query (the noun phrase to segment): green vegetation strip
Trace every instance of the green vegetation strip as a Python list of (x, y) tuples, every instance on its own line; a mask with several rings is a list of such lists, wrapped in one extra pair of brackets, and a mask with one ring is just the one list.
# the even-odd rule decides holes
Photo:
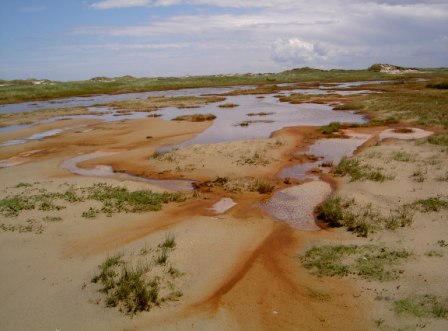
[(352, 245), (326, 245), (324, 246), (314, 247), (308, 250), (300, 259), (304, 267), (310, 270), (315, 274), (321, 276), (340, 276), (355, 275), (367, 280), (388, 281), (399, 278), (399, 271), (392, 268), (400, 262), (400, 261), (409, 257), (410, 253), (404, 250), (394, 250), (371, 245), (364, 245), (360, 246)]
[(310, 68), (299, 68), (278, 73), (258, 74), (253, 74), (205, 76), (175, 77), (137, 78), (129, 76), (110, 78), (98, 78), (85, 81), (75, 81), (67, 82), (47, 81), (43, 84), (35, 84), (33, 80), (0, 80), (0, 84), (4, 85), (0, 91), (0, 103), (9, 103), (33, 100), (39, 100), (66, 97), (107, 93), (115, 94), (124, 93), (187, 88), (220, 86), (262, 84), (270, 84), (276, 82), (333, 81), (341, 81), (378, 80), (391, 79), (391, 75), (365, 70), (322, 70)]
[(128, 191), (126, 188), (114, 186), (103, 183), (98, 183), (89, 187), (77, 189), (73, 188), (61, 193), (48, 192), (45, 190), (41, 190), (36, 194), (32, 194), (33, 190), (26, 191), (0, 200), (0, 212), (3, 216), (12, 217), (18, 216), (21, 212), (27, 210), (56, 211), (66, 208), (61, 202), (77, 203), (89, 200), (99, 201), (102, 205), (100, 209), (91, 208), (82, 214), (83, 217), (94, 217), (99, 213), (104, 213), (111, 216), (113, 213), (126, 212), (132, 213), (150, 211), (157, 211), (161, 209), (163, 204), (174, 201), (185, 201), (185, 195), (180, 193), (156, 193), (148, 190)]
[(182, 121), (199, 122), (210, 121), (215, 119), (216, 117), (215, 115), (211, 114), (194, 114), (190, 115), (184, 115), (178, 116), (172, 119), (174, 121)]

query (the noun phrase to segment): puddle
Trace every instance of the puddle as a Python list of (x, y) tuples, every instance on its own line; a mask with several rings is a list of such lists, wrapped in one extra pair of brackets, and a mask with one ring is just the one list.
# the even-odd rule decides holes
[(222, 214), (233, 207), (234, 206), (238, 204), (236, 203), (235, 203), (233, 199), (229, 198), (225, 197), (227, 198), (223, 198), (212, 206), (211, 209), (215, 214)]
[(433, 132), (432, 132), (417, 128), (404, 128), (404, 131), (408, 131), (406, 132), (401, 132), (396, 129), (388, 129), (384, 131), (379, 135), (379, 139), (381, 140), (389, 138), (404, 140), (419, 139), (427, 137), (433, 134)]
[(325, 173), (330, 166), (338, 164), (343, 157), (353, 155), (356, 149), (369, 139), (372, 135), (360, 134), (351, 136), (350, 138), (343, 138), (321, 139), (309, 147), (309, 151), (304, 154), (312, 155), (321, 158), (315, 162), (307, 162), (283, 169), (278, 176), (281, 178), (292, 178), (300, 180), (311, 179), (315, 179), (318, 177), (306, 173), (310, 170), (326, 164), (328, 167), (321, 168)]
[(293, 227), (301, 230), (312, 231), (321, 230), (316, 224), (314, 220), (314, 208), (324, 200), (331, 192), (331, 188), (329, 184), (319, 181), (314, 181), (297, 186), (294, 186), (278, 192), (271, 197), (263, 206), (275, 219), (286, 222)]
[(112, 167), (105, 165), (99, 165), (93, 168), (86, 169), (77, 167), (77, 164), (81, 162), (101, 157), (117, 154), (117, 152), (96, 152), (93, 153), (82, 155), (66, 160), (60, 163), (59, 168), (65, 169), (75, 174), (83, 176), (112, 178), (122, 180), (128, 180), (144, 182), (154, 185), (166, 190), (188, 192), (193, 191), (193, 181), (189, 180), (164, 180), (144, 178), (124, 173), (115, 173)]
[[(244, 140), (270, 137), (272, 133), (285, 127), (310, 125), (311, 126), (319, 126), (328, 124), (331, 122), (340, 122), (365, 123), (364, 116), (347, 111), (335, 111), (331, 106), (323, 104), (314, 104), (308, 103), (295, 105), (287, 103), (280, 102), (272, 95), (265, 95), (265, 98), (260, 99), (252, 95), (246, 95), (242, 96), (234, 96), (228, 97), (224, 103), (234, 103), (240, 106), (229, 109), (224, 109), (219, 107), (220, 103), (211, 104), (193, 110), (172, 108), (168, 108), (155, 112), (161, 115), (163, 119), (170, 120), (180, 115), (192, 113), (205, 114), (210, 113), (216, 116), (211, 127), (199, 134), (194, 138), (181, 144), (162, 148), (160, 151), (170, 150), (175, 148), (197, 144), (210, 144), (223, 142)], [(262, 116), (247, 116), (251, 113), (267, 113), (270, 115)], [(256, 122), (244, 126), (238, 124), (251, 120)]]

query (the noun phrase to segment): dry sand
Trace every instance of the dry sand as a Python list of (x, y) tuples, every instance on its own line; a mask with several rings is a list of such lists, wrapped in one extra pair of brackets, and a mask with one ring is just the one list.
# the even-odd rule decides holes
[[(448, 242), (448, 209), (442, 209), (438, 211), (424, 212), (415, 205), (409, 208), (414, 221), (409, 227), (399, 228), (395, 231), (381, 230), (371, 235), (365, 240), (353, 239), (355, 243), (375, 243), (382, 246), (409, 251), (412, 255), (407, 261), (399, 266), (401, 276), (398, 280), (387, 282), (370, 282), (354, 279), (355, 284), (362, 289), (362, 296), (368, 298), (372, 306), (372, 320), (377, 321), (380, 330), (415, 329), (423, 327), (430, 330), (446, 330), (448, 326), (447, 318), (420, 318), (410, 315), (396, 315), (393, 311), (393, 302), (413, 296), (436, 295), (442, 300), (448, 295), (448, 286), (446, 280), (446, 272), (448, 268), (448, 247), (442, 243)], [(448, 172), (448, 164), (446, 156), (446, 148), (426, 143), (420, 140), (407, 141), (397, 140), (390, 140), (363, 150), (356, 158), (375, 168), (379, 168), (393, 178), (382, 182), (363, 181), (351, 183), (348, 178), (343, 178), (339, 194), (349, 199), (354, 198), (359, 209), (370, 208), (385, 216), (401, 206), (410, 205), (421, 199), (438, 198), (448, 200), (448, 184), (446, 180)], [(399, 137), (405, 139), (410, 137)]]

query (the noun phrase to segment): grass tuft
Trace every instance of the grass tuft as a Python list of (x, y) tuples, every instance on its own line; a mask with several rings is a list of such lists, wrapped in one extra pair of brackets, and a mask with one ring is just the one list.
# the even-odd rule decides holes
[[(99, 291), (105, 295), (105, 303), (107, 307), (117, 307), (122, 311), (132, 316), (142, 311), (147, 311), (156, 306), (160, 306), (164, 301), (176, 301), (182, 296), (182, 292), (176, 289), (174, 280), (184, 274), (171, 265), (168, 269), (165, 266), (168, 260), (169, 252), (174, 249), (174, 236), (168, 234), (165, 241), (158, 245), (159, 249), (155, 251), (144, 246), (144, 259), (140, 253), (137, 261), (131, 261), (124, 258), (123, 254), (118, 254), (107, 258), (99, 267), (99, 273), (92, 278), (90, 282), (102, 285)], [(158, 255), (152, 255), (150, 264), (147, 261), (146, 254), (150, 252), (159, 252)], [(172, 248), (167, 248), (167, 246), (172, 246)]]
[(439, 196), (435, 197), (431, 197), (426, 199), (421, 199), (412, 204), (412, 205), (417, 207), (420, 211), (425, 212), (437, 212), (443, 209), (448, 209), (448, 201), (443, 199)]
[(165, 239), (163, 243), (159, 245), (160, 247), (165, 248), (173, 249), (176, 247), (176, 243), (174, 234), (170, 233), (168, 233), (165, 237)]
[(386, 176), (381, 170), (376, 168), (372, 169), (371, 167), (366, 165), (362, 165), (358, 159), (354, 158), (350, 158), (344, 157), (340, 162), (336, 168), (334, 172), (337, 175), (344, 176), (348, 175), (351, 177), (351, 181), (358, 181), (367, 180), (379, 182), (384, 182), (385, 180), (392, 179), (392, 176)]
[(271, 183), (261, 180), (257, 180), (255, 183), (255, 185), (254, 190), (260, 193), (261, 194), (269, 194), (273, 192), (275, 188), (275, 185), (272, 185)]

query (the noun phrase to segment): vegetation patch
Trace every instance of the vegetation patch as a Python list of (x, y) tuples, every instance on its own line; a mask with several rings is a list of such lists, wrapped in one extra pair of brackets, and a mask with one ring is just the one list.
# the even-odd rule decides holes
[(251, 117), (254, 116), (266, 116), (276, 114), (273, 112), (260, 112), (258, 113), (249, 113), (246, 115)]
[(399, 278), (399, 271), (394, 268), (403, 260), (409, 257), (410, 253), (405, 250), (394, 250), (384, 247), (380, 247), (372, 245), (323, 245), (325, 246), (314, 247), (308, 250), (300, 259), (304, 267), (310, 270), (315, 274), (321, 276), (343, 276), (354, 275), (367, 280), (386, 281), (394, 280)]
[(242, 178), (234, 178), (230, 179), (229, 177), (218, 177), (213, 181), (206, 181), (199, 184), (196, 184), (196, 188), (212, 188), (214, 187), (222, 189), (228, 192), (236, 193), (239, 192), (258, 192), (261, 194), (267, 194), (272, 193), (275, 189), (275, 185), (271, 184), (269, 181), (262, 179), (246, 177)]
[(344, 104), (339, 105), (333, 108), (336, 110), (360, 110), (364, 108), (364, 105), (359, 103), (346, 103)]
[(273, 192), (275, 188), (275, 185), (273, 185), (270, 183), (266, 181), (260, 180), (256, 180), (255, 184), (254, 185), (254, 190), (255, 190), (261, 194), (269, 194)]
[[(182, 292), (177, 289), (176, 280), (183, 274), (169, 263), (169, 257), (176, 245), (174, 236), (171, 235), (155, 249), (149, 249), (145, 247), (144, 252), (137, 257), (133, 255), (126, 259), (123, 254), (120, 254), (109, 257), (99, 266), (99, 273), (94, 276), (90, 282), (101, 285), (99, 290), (104, 296), (104, 302), (107, 307), (118, 307), (120, 311), (132, 316), (142, 311), (147, 311), (168, 301), (177, 301), (182, 296)], [(163, 254), (164, 260), (162, 264), (160, 258)], [(149, 251), (154, 254), (148, 255)]]
[(31, 191), (25, 191), (20, 194), (7, 197), (0, 200), (0, 214), (7, 217), (15, 217), (24, 211), (29, 210), (52, 211), (58, 211), (67, 207), (61, 203), (76, 203), (91, 200), (98, 201), (102, 205), (100, 209), (91, 207), (82, 213), (82, 217), (92, 218), (101, 212), (109, 215), (120, 212), (128, 212), (132, 213), (150, 211), (157, 211), (161, 209), (163, 204), (175, 201), (185, 201), (185, 195), (180, 193), (156, 193), (148, 190), (130, 191), (122, 187), (114, 186), (103, 183), (96, 183), (89, 187), (80, 188), (76, 189), (72, 188), (63, 192), (48, 192), (44, 189), (40, 190), (38, 194), (35, 194)]
[(442, 82), (440, 83), (431, 83), (427, 85), (428, 88), (439, 89), (448, 89), (448, 82)]
[(442, 257), (444, 256), (443, 252), (435, 250), (431, 250), (425, 253), (425, 255), (429, 257)]
[(329, 301), (331, 298), (331, 296), (327, 293), (323, 291), (316, 289), (308, 288), (308, 293), (309, 297), (319, 301)]
[(426, 179), (426, 171), (422, 170), (421, 168), (417, 168), (410, 176), (410, 177), (413, 181), (418, 182), (420, 183), (425, 181)]
[(439, 196), (435, 197), (431, 197), (426, 199), (421, 199), (412, 204), (412, 205), (416, 207), (421, 211), (426, 213), (427, 212), (437, 212), (443, 209), (448, 209), (448, 200), (446, 200)]
[(355, 158), (350, 158), (344, 157), (340, 162), (333, 173), (340, 176), (345, 176), (349, 175), (351, 177), (351, 181), (358, 181), (367, 180), (379, 182), (383, 182), (386, 180), (393, 179), (393, 177), (385, 175), (379, 168), (373, 168), (370, 166), (361, 164), (361, 161)]
[(155, 151), (153, 155), (152, 154), (152, 158), (160, 161), (175, 162), (176, 160), (176, 156), (172, 153), (169, 151), (162, 151), (164, 152)]
[(363, 111), (369, 114), (373, 121), (379, 123), (390, 117), (394, 117), (397, 121), (404, 120), (409, 121), (419, 125), (448, 127), (448, 114), (446, 111), (448, 104), (448, 94), (442, 89), (433, 88), (431, 89), (426, 88), (427, 83), (423, 82), (409, 81), (399, 81), (384, 84), (370, 85), (366, 87), (370, 90), (375, 90), (383, 93), (372, 94), (365, 96), (355, 96), (351, 97), (353, 103), (359, 103), (364, 105)]
[(412, 160), (413, 160), (413, 158), (412, 154), (405, 152), (401, 151), (397, 151), (392, 154), (392, 159), (395, 161), (404, 162), (408, 162)]
[(236, 162), (237, 164), (242, 165), (261, 166), (265, 166), (269, 164), (270, 160), (262, 155), (262, 154), (257, 151), (250, 155), (244, 155), (239, 158)]
[(326, 199), (316, 208), (316, 214), (318, 219), (327, 223), (332, 227), (346, 227), (348, 231), (353, 232), (360, 236), (367, 237), (369, 233), (373, 232), (380, 229), (395, 230), (401, 227), (409, 226), (412, 222), (412, 216), (409, 212), (407, 206), (403, 206), (391, 211), (388, 216), (384, 216), (374, 209), (371, 204), (358, 207), (354, 199), (348, 200), (336, 195), (331, 195)]
[(439, 181), (448, 181), (448, 171), (446, 172), (445, 173), (445, 174), (438, 176), (437, 179)]
[(194, 114), (190, 115), (184, 115), (178, 116), (172, 119), (174, 121), (182, 121), (199, 122), (210, 121), (215, 119), (216, 117), (215, 115), (211, 114)]
[(10, 224), (0, 223), (0, 231), (7, 232), (29, 233), (41, 234), (44, 230), (44, 226), (33, 219), (30, 219), (26, 220), (25, 224), (18, 224), (14, 225)]
[(448, 133), (444, 132), (446, 133), (439, 133), (431, 136), (427, 138), (428, 143), (435, 145), (442, 146), (448, 146)]
[(163, 204), (176, 201), (178, 202), (185, 201), (186, 198), (184, 194), (180, 193), (169, 193), (165, 192), (161, 193), (157, 193), (147, 190), (129, 191), (125, 188), (108, 185), (103, 183), (99, 183), (93, 185), (85, 190), (87, 195), (87, 199), (99, 201), (102, 205), (101, 212), (110, 215), (113, 213), (124, 212), (130, 212), (132, 213), (150, 211), (157, 211), (161, 209)]
[(417, 317), (426, 317), (448, 319), (448, 297), (442, 297), (434, 295), (426, 295), (418, 295), (407, 297), (403, 299), (397, 300), (394, 303), (394, 309), (395, 313), (400, 314), (404, 314), (411, 315)]
[(269, 123), (273, 123), (275, 121), (269, 120), (251, 120), (247, 121), (244, 121), (236, 125), (236, 126), (247, 127), (251, 124)]
[(234, 108), (239, 106), (238, 104), (230, 103), (223, 103), (225, 104), (221, 104), (217, 107), (224, 108)]
[(341, 124), (338, 122), (331, 122), (330, 124), (323, 126), (320, 127), (320, 131), (324, 134), (331, 134), (335, 132), (338, 132), (341, 127)]

